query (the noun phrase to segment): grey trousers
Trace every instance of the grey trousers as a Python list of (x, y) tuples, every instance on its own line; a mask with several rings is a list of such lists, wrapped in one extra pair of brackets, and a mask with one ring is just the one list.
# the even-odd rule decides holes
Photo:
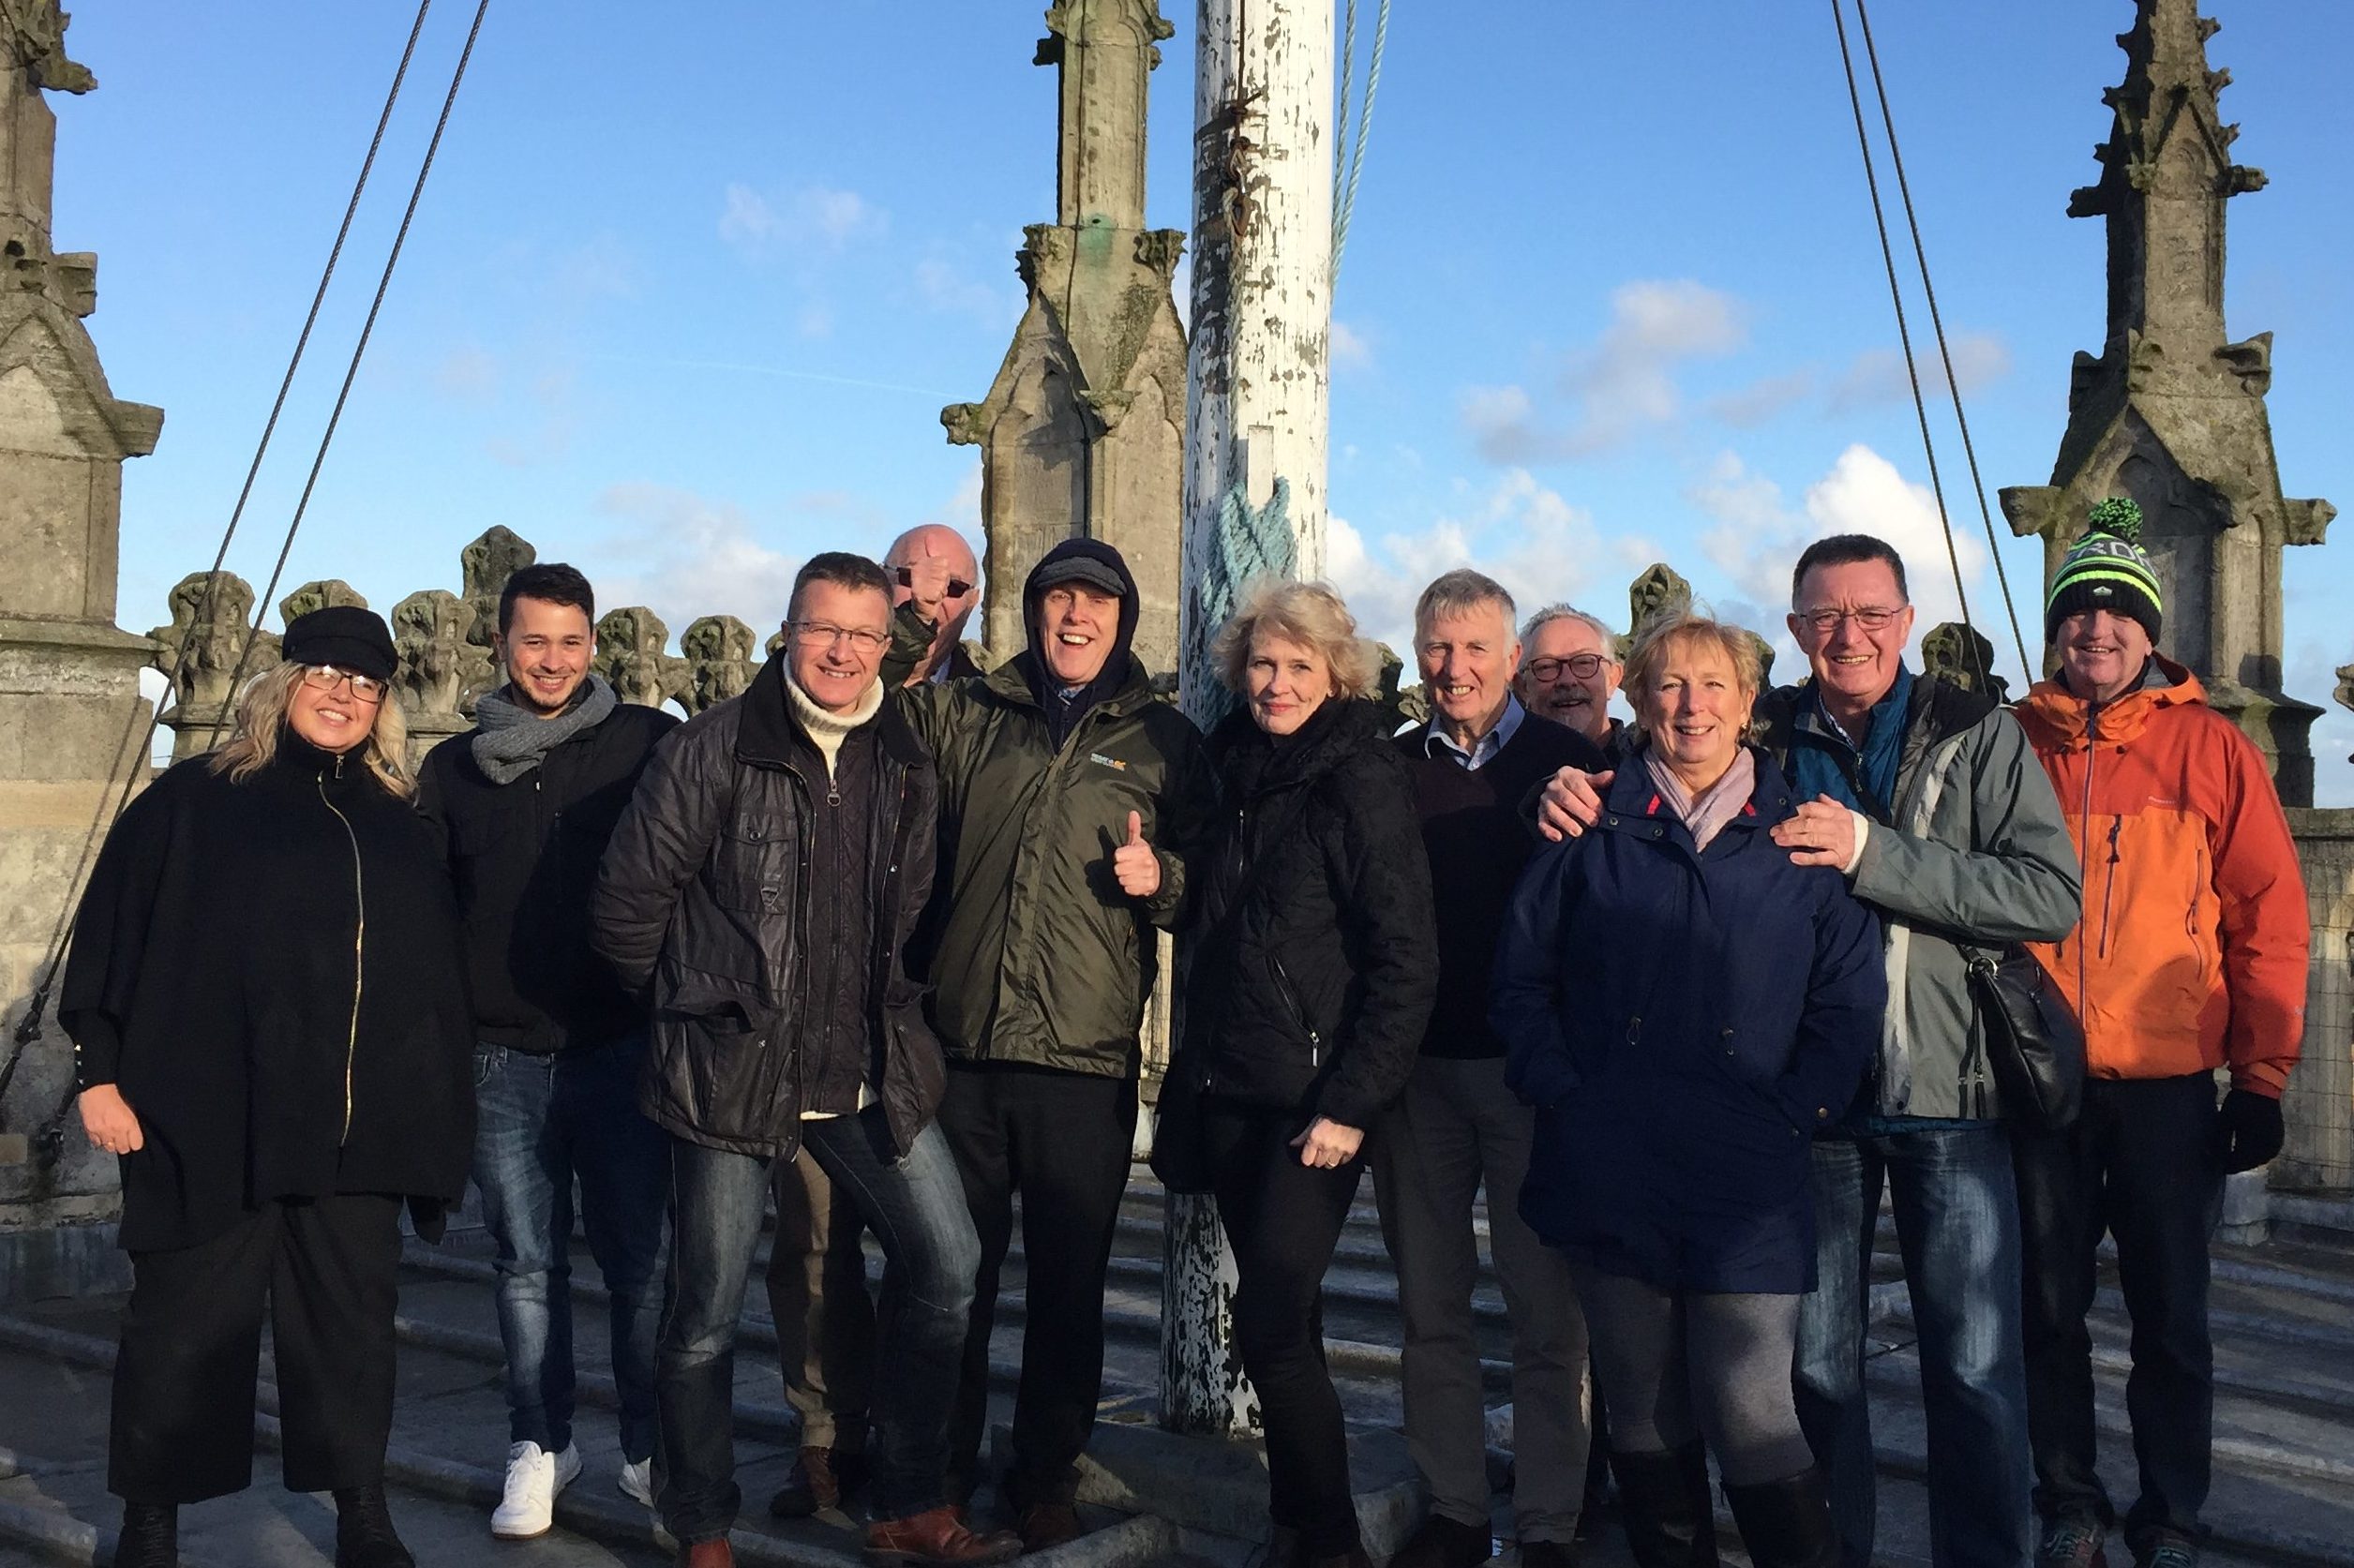
[(860, 1453), (865, 1445), (877, 1333), (875, 1306), (867, 1285), (862, 1217), (847, 1194), (839, 1193), (804, 1145), (792, 1162), (772, 1161), (776, 1219), (766, 1285), (778, 1340), (780, 1370), (787, 1401), (802, 1416), (801, 1444)]
[(1472, 1202), (1484, 1184), (1488, 1193), (1489, 1246), (1511, 1322), (1515, 1522), (1519, 1539), (1571, 1543), (1582, 1505), (1590, 1434), (1586, 1412), (1587, 1335), (1566, 1261), (1522, 1222), (1516, 1206), (1530, 1157), (1534, 1114), (1505, 1087), (1503, 1060), (1425, 1059), (1418, 1063), (1404, 1093), (1382, 1120), (1372, 1154), (1384, 1236), (1398, 1272), (1403, 1322), (1402, 1379), (1404, 1427), (1409, 1452), (1428, 1483), (1432, 1512), (1462, 1524), (1484, 1526), (1489, 1518), (1485, 1454), (1485, 1405), (1472, 1301), (1478, 1267)]

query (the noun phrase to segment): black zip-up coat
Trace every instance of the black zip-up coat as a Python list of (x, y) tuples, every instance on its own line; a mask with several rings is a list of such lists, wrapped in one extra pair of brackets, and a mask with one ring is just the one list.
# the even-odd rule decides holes
[(456, 910), (426, 825), (351, 755), (339, 760), (286, 732), (269, 766), (235, 784), (197, 757), (175, 766), (134, 800), (112, 828), (79, 910), (59, 1011), (76, 1045), (81, 1085), (114, 1083), (141, 1122), (145, 1146), (123, 1158), (122, 1246), (132, 1252), (189, 1247), (229, 1232), (259, 1202), (341, 1192), (409, 1197), (425, 1231), (462, 1194), (472, 1149), (472, 1040)]
[(471, 732), (434, 748), (422, 767), (418, 808), (439, 839), (463, 920), (475, 1033), (484, 1041), (540, 1054), (603, 1043), (646, 1023), (646, 1008), (591, 951), (589, 911), (597, 871), (616, 824), (658, 741), (682, 721), (656, 709), (622, 703), (601, 722), (549, 749), (532, 771), (504, 784), (492, 782), (474, 761)]
[[(810, 1068), (802, 1033), (825, 1022), (809, 994), (810, 857), (806, 841), (812, 791), (825, 789), (823, 761), (787, 712), (784, 654), (770, 659), (744, 695), (712, 707), (663, 740), (616, 829), (596, 885), (592, 912), (593, 945), (632, 992), (652, 992), (653, 1044), (639, 1098), (647, 1114), (670, 1132), (706, 1146), (765, 1157), (789, 1157), (798, 1147)], [(934, 1114), (945, 1083), (940, 1048), (923, 1018), (923, 989), (907, 978), (902, 953), (932, 888), (938, 792), (934, 768), (891, 704), (880, 718), (869, 844), (874, 874), (869, 1021), (881, 1054), (880, 1098), (896, 1145), (904, 1153)]]
[(1190, 954), (1183, 1060), (1178, 1066), (1205, 1094), (1254, 1105), (1287, 1108), (1362, 1129), (1402, 1091), (1415, 1065), (1437, 992), (1438, 969), (1431, 876), (1406, 766), (1387, 739), (1387, 717), (1371, 703), (1327, 702), (1293, 736), (1273, 741), (1239, 711), (1219, 725), (1209, 745), (1226, 792), (1222, 826), (1202, 861), (1207, 868)]

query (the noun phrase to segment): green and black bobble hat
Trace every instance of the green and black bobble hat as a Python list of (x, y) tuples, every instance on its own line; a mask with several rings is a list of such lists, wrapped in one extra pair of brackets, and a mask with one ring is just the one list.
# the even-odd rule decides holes
[(2088, 513), (2086, 532), (2065, 555), (2048, 590), (2046, 610), (2047, 642), (2053, 639), (2061, 623), (2070, 616), (2097, 609), (2134, 619), (2142, 625), (2154, 644), (2161, 635), (2163, 592), (2150, 557), (2138, 545), (2143, 520), (2138, 504), (2127, 498), (2110, 498), (2094, 504)]

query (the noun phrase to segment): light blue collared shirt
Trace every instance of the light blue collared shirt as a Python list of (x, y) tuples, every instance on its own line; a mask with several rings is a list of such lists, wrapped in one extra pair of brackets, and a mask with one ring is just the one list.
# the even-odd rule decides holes
[(1442, 730), (1440, 718), (1435, 713), (1426, 728), (1424, 746), (1426, 755), (1434, 756), (1441, 754), (1441, 750), (1467, 770), (1477, 770), (1492, 760), (1513, 737), (1525, 716), (1523, 709), (1516, 696), (1508, 694), (1507, 703), (1497, 721), (1486, 734), (1478, 738), (1467, 753)]

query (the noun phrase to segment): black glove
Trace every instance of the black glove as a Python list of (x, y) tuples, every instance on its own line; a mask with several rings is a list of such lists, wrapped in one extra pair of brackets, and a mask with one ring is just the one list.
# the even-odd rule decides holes
[(2250, 1090), (2235, 1088), (2227, 1094), (2220, 1108), (2216, 1126), (2222, 1168), (2227, 1174), (2244, 1172), (2264, 1164), (2280, 1153), (2286, 1136), (2279, 1098)]

